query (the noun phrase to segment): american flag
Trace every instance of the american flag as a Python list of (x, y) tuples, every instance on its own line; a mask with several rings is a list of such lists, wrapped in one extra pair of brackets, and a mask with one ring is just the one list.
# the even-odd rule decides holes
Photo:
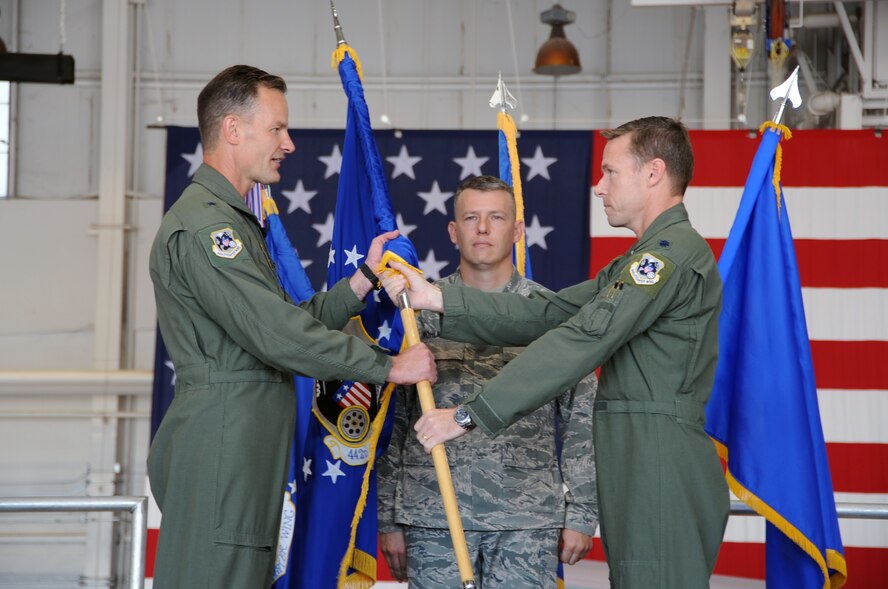
[[(459, 256), (447, 233), (447, 224), (453, 217), (453, 194), (462, 180), (474, 175), (499, 175), (498, 133), (492, 116), (490, 131), (381, 131), (375, 133), (400, 231), (416, 245), (421, 268), (429, 279), (437, 279), (456, 271)], [(536, 280), (555, 290), (585, 279), (588, 266), (588, 193), (592, 155), (592, 133), (582, 131), (524, 132), (518, 142), (523, 179), (527, 238)], [(271, 188), (282, 220), (315, 289), (321, 291), (326, 279), (334, 221), (334, 211), (342, 156), (343, 130), (290, 130), (297, 150), (283, 161), (280, 182)], [(196, 127), (169, 127), (167, 138), (167, 163), (165, 210), (178, 198), (203, 160), (203, 152)], [(158, 335), (152, 420), (152, 433), (158, 425), (173, 396), (174, 372)], [(341, 402), (363, 404), (361, 390), (350, 389)], [(158, 525), (157, 513), (149, 514), (151, 530)], [(154, 561), (149, 549), (148, 570)]]
[[(795, 131), (785, 150), (782, 176), (784, 189), (792, 205), (792, 221), (824, 429), (837, 502), (888, 503), (888, 374), (883, 365), (888, 356), (888, 140), (873, 131)], [(590, 181), (598, 182), (603, 140), (593, 131), (523, 132), (518, 141), (524, 185), (529, 242), (535, 279), (554, 290), (584, 280), (635, 242), (630, 232), (609, 227), (599, 200), (590, 194)], [(455, 271), (458, 256), (447, 238), (445, 226), (452, 214), (452, 192), (468, 174), (497, 174), (497, 133), (494, 124), (490, 131), (381, 131), (376, 134), (400, 227), (416, 245), (424, 272), (433, 279)], [(283, 162), (281, 182), (272, 187), (282, 218), (317, 290), (325, 279), (341, 150), (342, 130), (292, 130), (296, 151)], [(691, 131), (697, 166), (685, 200), (692, 222), (719, 255), (732, 224), (749, 167), (758, 144), (758, 134), (741, 131)], [(849, 572), (848, 587), (878, 587), (888, 576), (888, 526), (878, 520), (839, 520)], [(715, 573), (764, 578), (764, 519), (753, 517), (731, 517)], [(178, 196), (203, 158), (196, 128), (169, 128), (167, 158), (167, 206)], [(172, 399), (172, 367), (160, 349), (156, 365), (154, 422), (162, 413), (164, 399)], [(156, 528), (157, 516), (149, 514), (149, 526)], [(599, 543), (592, 554), (602, 559)]]
[(355, 383), (344, 383), (340, 389), (334, 396), (338, 403), (342, 408), (359, 405), (366, 409), (370, 408), (371, 401), (373, 394), (370, 390), (367, 385), (359, 382)]

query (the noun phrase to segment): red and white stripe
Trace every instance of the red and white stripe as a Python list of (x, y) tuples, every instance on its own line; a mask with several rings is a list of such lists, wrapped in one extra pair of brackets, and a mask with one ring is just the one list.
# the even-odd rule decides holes
[(356, 405), (359, 405), (369, 410), (372, 398), (372, 393), (365, 383), (355, 382), (349, 390), (338, 403), (343, 408)]
[[(888, 137), (881, 138), (872, 131), (796, 131), (791, 139), (783, 142), (782, 182), (795, 241), (824, 432), (837, 502), (888, 503)], [(696, 159), (695, 175), (685, 199), (691, 221), (719, 256), (730, 230), (759, 138), (745, 132), (701, 131), (690, 133)], [(888, 579), (888, 521), (840, 520), (849, 576), (847, 588), (876, 587)], [(731, 517), (716, 573), (764, 579), (764, 520), (757, 517)], [(592, 196), (590, 229), (590, 276), (633, 244), (635, 238), (626, 230), (609, 227), (599, 199)], [(604, 141), (596, 135), (594, 146), (593, 181), (600, 179), (600, 164)]]
[(161, 513), (150, 489), (150, 484), (146, 476), (146, 489), (145, 493), (148, 497), (147, 524), (146, 554), (145, 573), (145, 589), (152, 589), (157, 544), (161, 519)]

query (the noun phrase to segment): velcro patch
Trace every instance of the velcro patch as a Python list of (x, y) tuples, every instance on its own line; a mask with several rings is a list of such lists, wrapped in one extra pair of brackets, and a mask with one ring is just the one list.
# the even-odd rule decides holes
[(649, 253), (644, 253), (638, 261), (632, 263), (629, 269), (630, 276), (636, 284), (650, 286), (658, 283), (660, 279), (660, 274), (665, 266), (664, 262)]
[(664, 285), (675, 270), (675, 264), (663, 255), (656, 256), (649, 252), (633, 256), (631, 262), (623, 268), (620, 278), (628, 285), (636, 287), (642, 292), (653, 298), (657, 296)]
[(230, 227), (209, 233), (212, 244), (212, 251), (216, 256), (226, 259), (233, 259), (244, 249), (243, 242), (235, 236), (234, 230)]

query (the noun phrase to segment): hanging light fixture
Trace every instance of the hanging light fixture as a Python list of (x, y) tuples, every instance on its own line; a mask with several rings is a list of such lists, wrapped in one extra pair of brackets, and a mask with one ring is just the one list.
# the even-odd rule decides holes
[(555, 3), (552, 8), (541, 13), (540, 19), (543, 23), (551, 25), (552, 29), (549, 39), (541, 46), (537, 54), (534, 72), (538, 74), (557, 76), (574, 74), (581, 71), (580, 59), (576, 47), (564, 35), (564, 25), (575, 22), (575, 13), (564, 9), (560, 4)]

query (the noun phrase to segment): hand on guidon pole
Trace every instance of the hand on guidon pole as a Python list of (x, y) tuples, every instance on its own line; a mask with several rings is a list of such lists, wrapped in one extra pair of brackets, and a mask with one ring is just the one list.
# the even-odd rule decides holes
[(390, 260), (387, 267), (378, 275), (391, 301), (399, 301), (399, 296), (406, 291), (411, 307), (416, 310), (428, 310), (439, 313), (443, 312), (443, 298), (440, 288), (428, 282), (410, 266), (394, 260)]
[(453, 408), (441, 408), (424, 411), (414, 428), (417, 433), (417, 439), (429, 453), (436, 445), (457, 438), (469, 432), (457, 424), (454, 417), (457, 408)]
[(400, 235), (398, 230), (384, 233), (377, 236), (373, 239), (369, 248), (365, 262), (372, 270), (378, 267), (381, 261), (386, 243), (393, 240)]
[(436, 366), (434, 356), (426, 345), (421, 342), (402, 351), (399, 355), (392, 357), (392, 365), (386, 381), (401, 385), (409, 385), (424, 382), (432, 384), (437, 380)]

